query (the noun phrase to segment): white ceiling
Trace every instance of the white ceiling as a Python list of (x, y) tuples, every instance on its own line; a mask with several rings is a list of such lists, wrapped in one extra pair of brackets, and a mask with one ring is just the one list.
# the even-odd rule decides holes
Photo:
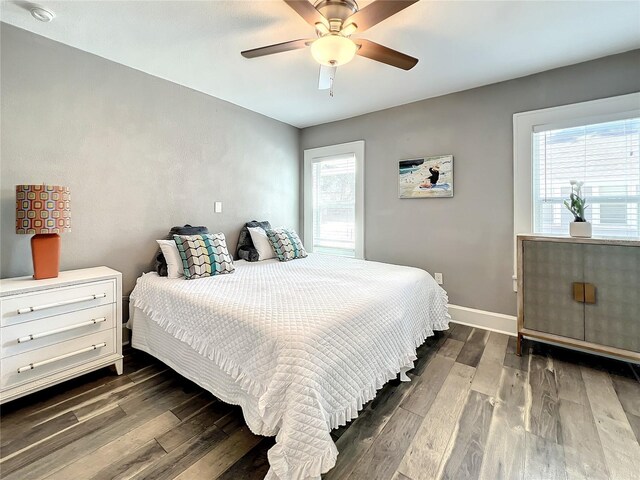
[[(419, 58), (420, 62), (413, 70), (406, 72), (360, 57), (338, 69), (335, 86), (335, 98), (329, 98), (327, 91), (317, 91), (318, 67), (307, 50), (292, 51), (250, 60), (242, 58), (239, 51), (280, 42), (313, 36), (313, 29), (281, 0), (183, 1), (38, 1), (58, 15), (52, 23), (41, 23), (32, 18), (22, 2), (2, 0), (2, 21), (131, 67), (231, 102), (298, 127), (314, 125), (584, 61), (640, 47), (640, 1), (441, 1), (423, 0), (363, 33), (364, 37)], [(371, 0), (359, 0), (361, 9)]]

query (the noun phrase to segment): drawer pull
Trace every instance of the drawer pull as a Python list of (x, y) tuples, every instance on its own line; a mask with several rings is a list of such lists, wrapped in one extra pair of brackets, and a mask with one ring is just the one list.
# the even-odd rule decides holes
[(106, 317), (102, 317), (80, 323), (44, 332), (34, 334), (30, 334), (26, 336), (21, 337), (17, 339), (17, 343), (23, 343), (37, 339), (68, 331), (92, 325), (99, 323), (106, 322), (107, 318)]
[(38, 367), (46, 365), (60, 360), (91, 351), (106, 347), (107, 343), (103, 342), (101, 343), (92, 345), (88, 347), (72, 352), (38, 362), (35, 362), (17, 369), (18, 373), (22, 373), (26, 371), (32, 370)]
[(39, 306), (22, 308), (17, 310), (17, 314), (22, 314), (29, 313), (55, 307), (67, 305), (89, 301), (101, 298), (105, 298), (107, 295), (105, 292), (100, 294), (95, 294), (82, 297), (49, 304), (41, 305)]

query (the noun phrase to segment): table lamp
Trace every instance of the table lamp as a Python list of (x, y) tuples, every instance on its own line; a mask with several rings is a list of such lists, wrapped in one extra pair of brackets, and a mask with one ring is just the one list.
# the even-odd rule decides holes
[(60, 232), (70, 232), (70, 187), (46, 185), (16, 185), (16, 234), (34, 234), (31, 240), (34, 279), (54, 278), (58, 276), (59, 270), (60, 248)]

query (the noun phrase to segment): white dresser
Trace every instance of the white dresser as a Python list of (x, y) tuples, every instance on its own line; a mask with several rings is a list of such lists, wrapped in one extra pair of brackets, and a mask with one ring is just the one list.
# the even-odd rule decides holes
[(34, 280), (31, 276), (0, 280), (0, 352), (0, 404), (91, 371), (114, 364), (118, 374), (122, 374), (122, 298), (121, 273), (106, 267), (91, 268), (61, 272), (56, 279)]

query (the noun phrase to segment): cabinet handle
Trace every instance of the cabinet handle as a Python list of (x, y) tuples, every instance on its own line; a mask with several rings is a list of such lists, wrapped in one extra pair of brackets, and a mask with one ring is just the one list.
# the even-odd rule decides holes
[(584, 302), (587, 304), (595, 304), (596, 302), (596, 287), (592, 284), (589, 283), (585, 283), (584, 286), (585, 298)]
[(32, 334), (18, 338), (16, 343), (23, 343), (37, 339), (68, 331), (92, 325), (99, 323), (106, 322), (107, 318), (105, 317), (101, 317), (69, 326), (56, 329), (44, 332)]
[(18, 373), (22, 373), (54, 362), (74, 356), (80, 354), (106, 347), (107, 343), (103, 342), (101, 343), (92, 345), (88, 347), (72, 352), (38, 362), (35, 362), (17, 369)]
[(31, 307), (22, 308), (17, 310), (17, 314), (23, 314), (61, 306), (84, 302), (100, 298), (104, 298), (108, 295), (105, 292), (100, 294), (95, 294), (73, 299), (62, 301), (59, 302)]
[(596, 304), (596, 288), (593, 284), (580, 282), (575, 282), (572, 284), (573, 290), (573, 298), (576, 302), (588, 304)]

